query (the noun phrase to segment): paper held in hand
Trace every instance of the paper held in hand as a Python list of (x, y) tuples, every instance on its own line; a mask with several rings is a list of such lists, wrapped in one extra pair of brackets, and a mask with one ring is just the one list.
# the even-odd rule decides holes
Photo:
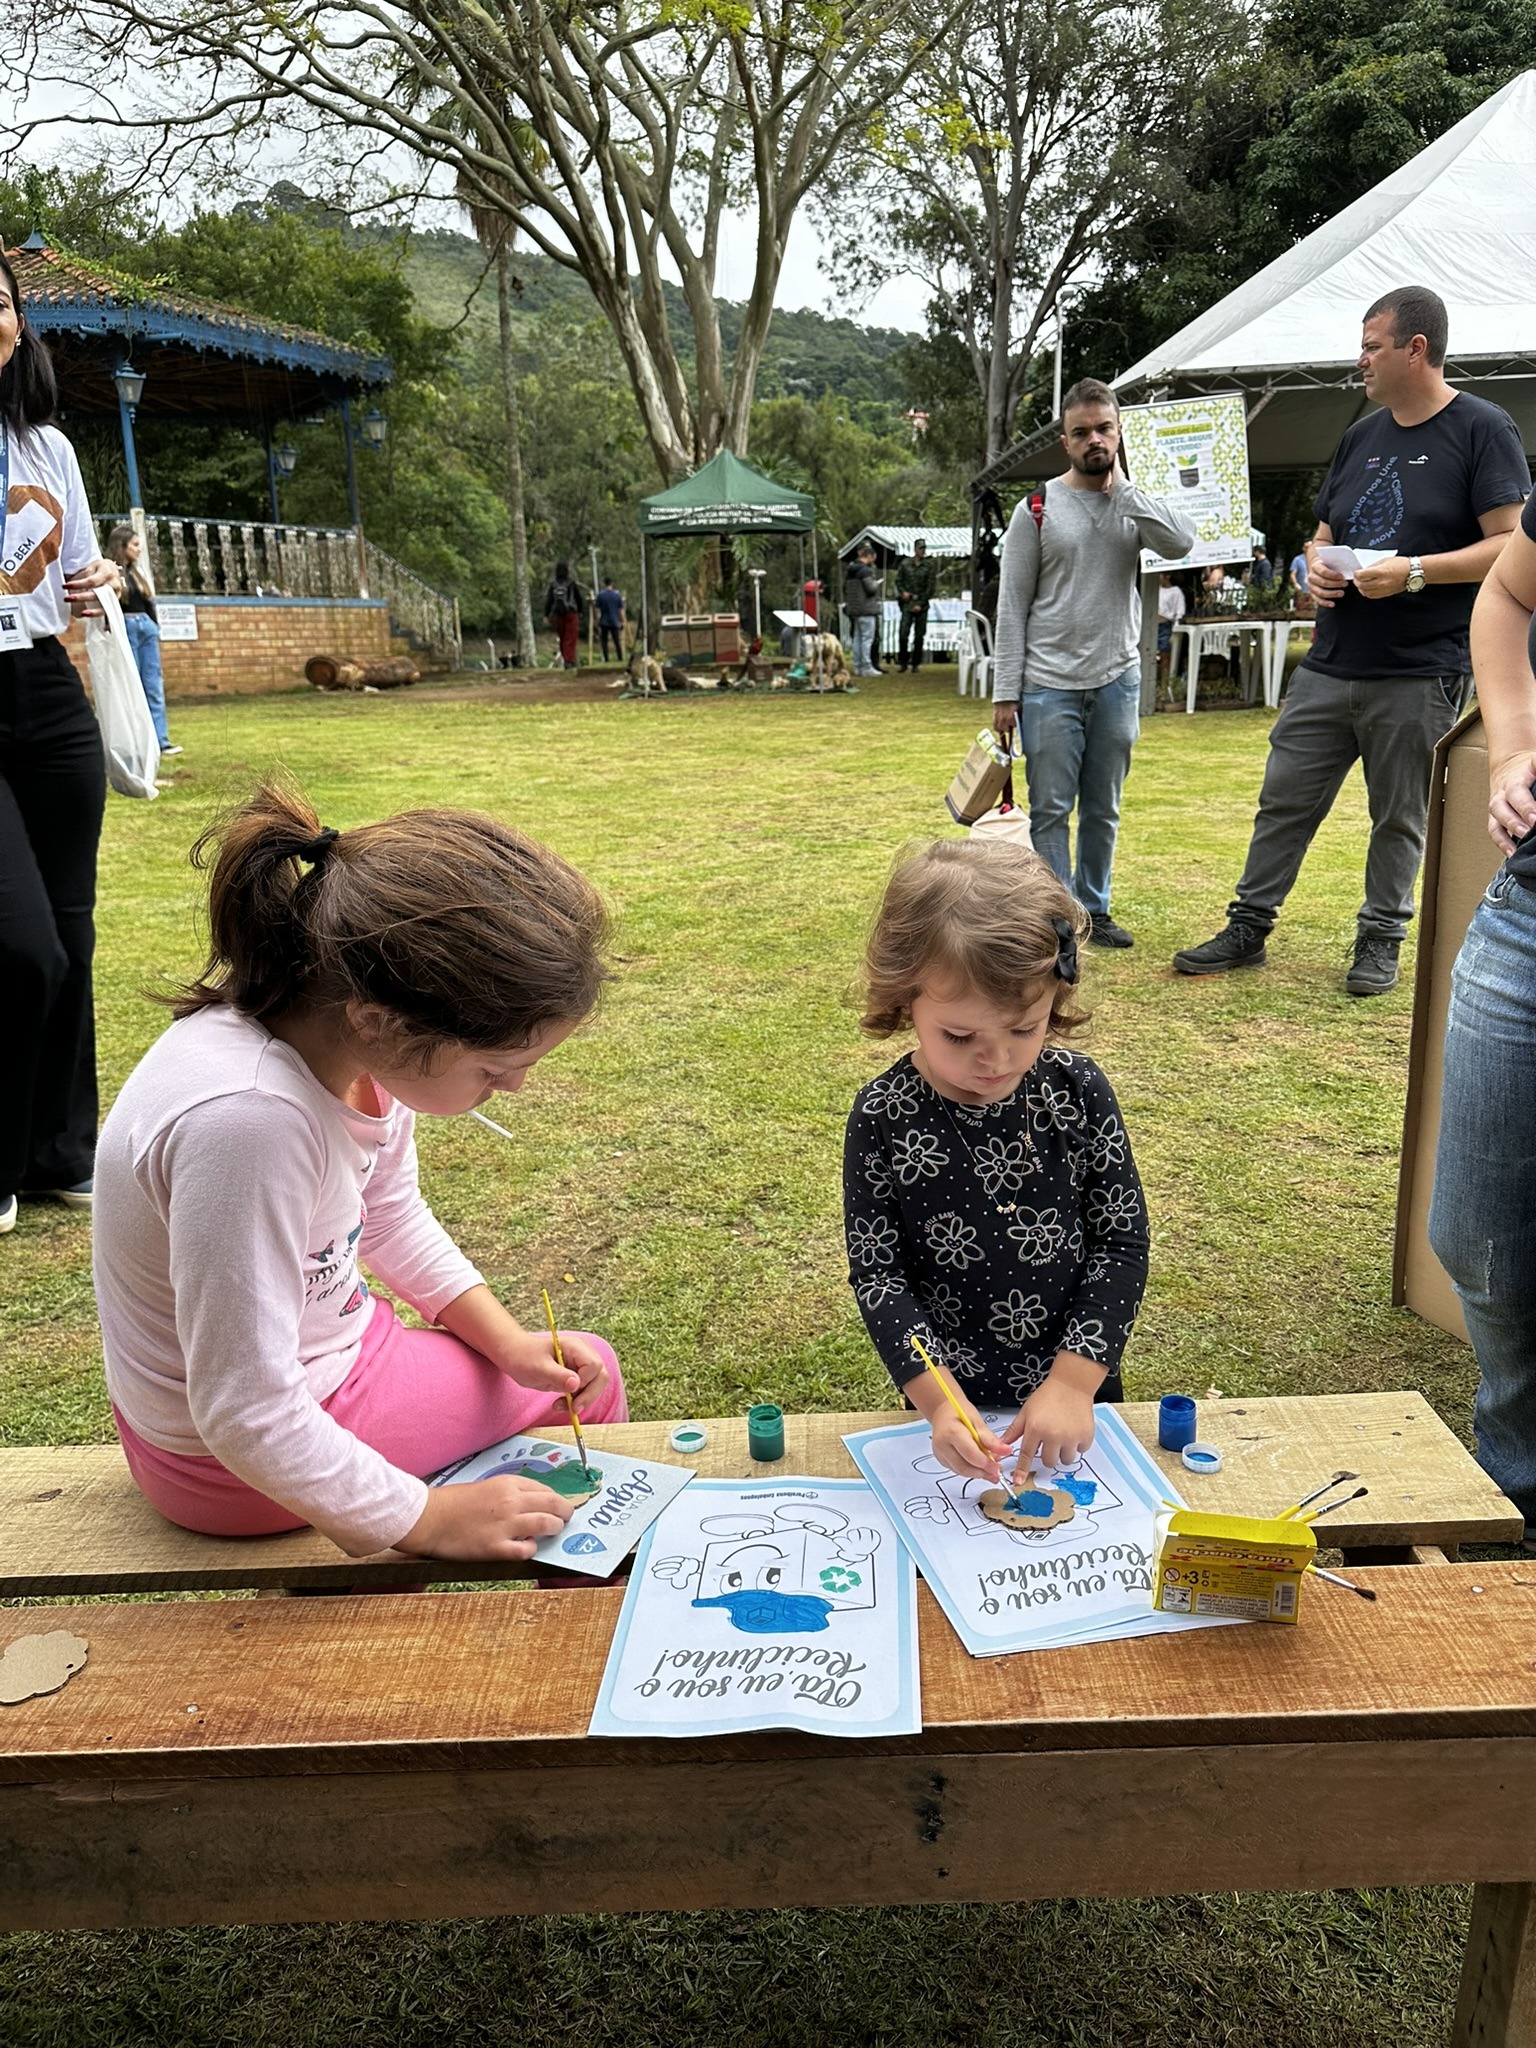
[[(582, 1501), (560, 1534), (540, 1540), (533, 1554), (534, 1561), (601, 1579), (609, 1578), (663, 1509), (694, 1477), (692, 1470), (604, 1450), (591, 1452), (590, 1467), (598, 1483), (596, 1494)], [(519, 1434), (445, 1469), (431, 1480), (433, 1486), (466, 1483), (501, 1475), (551, 1483), (552, 1474), (563, 1473), (556, 1490), (571, 1492), (572, 1464), (580, 1471), (579, 1455), (571, 1445)]]
[(1395, 556), (1398, 550), (1391, 548), (1357, 548), (1345, 545), (1331, 544), (1317, 546), (1316, 558), (1345, 577), (1347, 581), (1353, 582), (1358, 572)]

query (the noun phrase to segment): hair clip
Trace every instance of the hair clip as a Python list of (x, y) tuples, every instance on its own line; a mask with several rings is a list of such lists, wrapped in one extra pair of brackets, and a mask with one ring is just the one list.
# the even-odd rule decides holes
[(315, 866), (327, 857), (339, 835), (337, 828), (323, 827), (313, 839), (293, 849), (293, 854)]
[(1075, 928), (1068, 919), (1059, 916), (1052, 919), (1052, 926), (1058, 940), (1058, 953), (1054, 971), (1058, 979), (1069, 985), (1076, 985), (1079, 979), (1078, 940)]

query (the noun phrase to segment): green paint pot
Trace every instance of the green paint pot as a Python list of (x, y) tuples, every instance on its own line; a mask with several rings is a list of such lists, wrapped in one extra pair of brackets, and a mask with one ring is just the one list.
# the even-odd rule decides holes
[(784, 1418), (782, 1409), (774, 1404), (755, 1404), (747, 1412), (748, 1448), (753, 1461), (772, 1462), (782, 1458), (785, 1454)]

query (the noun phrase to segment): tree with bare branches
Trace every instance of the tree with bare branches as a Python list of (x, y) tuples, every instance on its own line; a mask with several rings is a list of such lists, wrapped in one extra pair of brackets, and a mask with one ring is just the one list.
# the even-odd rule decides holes
[(1257, 29), (1244, 0), (967, 0), (952, 32), (929, 50), (871, 136), (871, 170), (863, 175), (884, 201), (872, 224), (895, 255), (929, 283), (935, 324), (958, 335), (969, 356), (985, 416), (987, 461), (1009, 444), (1030, 365), (1073, 292), (1095, 276), (1102, 250), (1134, 210), (1179, 178), (1191, 109), (1222, 67), (1241, 61)]
[[(586, 282), (616, 336), (661, 476), (670, 483), (724, 446), (742, 452), (790, 226), (808, 192), (863, 145), (871, 108), (898, 92), (941, 24), (907, 0), (399, 0), (159, 0), (22, 0), (7, 11), (0, 39), (13, 83), (101, 81), (92, 120), (139, 137), (161, 176), (204, 175), (218, 145), (248, 150), (282, 127), (344, 166), (377, 147), (399, 146), (449, 177), (461, 196)], [(728, 363), (716, 303), (722, 219), (740, 210), (755, 214), (755, 263), (738, 343)]]

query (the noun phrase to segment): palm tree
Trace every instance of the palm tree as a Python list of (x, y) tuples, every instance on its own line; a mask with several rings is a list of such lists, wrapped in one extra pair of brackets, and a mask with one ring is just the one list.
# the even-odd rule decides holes
[(457, 193), (469, 214), (476, 238), (496, 269), (500, 365), (506, 427), (506, 462), (516, 601), (514, 661), (520, 667), (534, 666), (537, 656), (529, 583), (520, 418), (511, 306), (511, 255), (516, 233), (507, 215), (470, 196), (461, 174)]

